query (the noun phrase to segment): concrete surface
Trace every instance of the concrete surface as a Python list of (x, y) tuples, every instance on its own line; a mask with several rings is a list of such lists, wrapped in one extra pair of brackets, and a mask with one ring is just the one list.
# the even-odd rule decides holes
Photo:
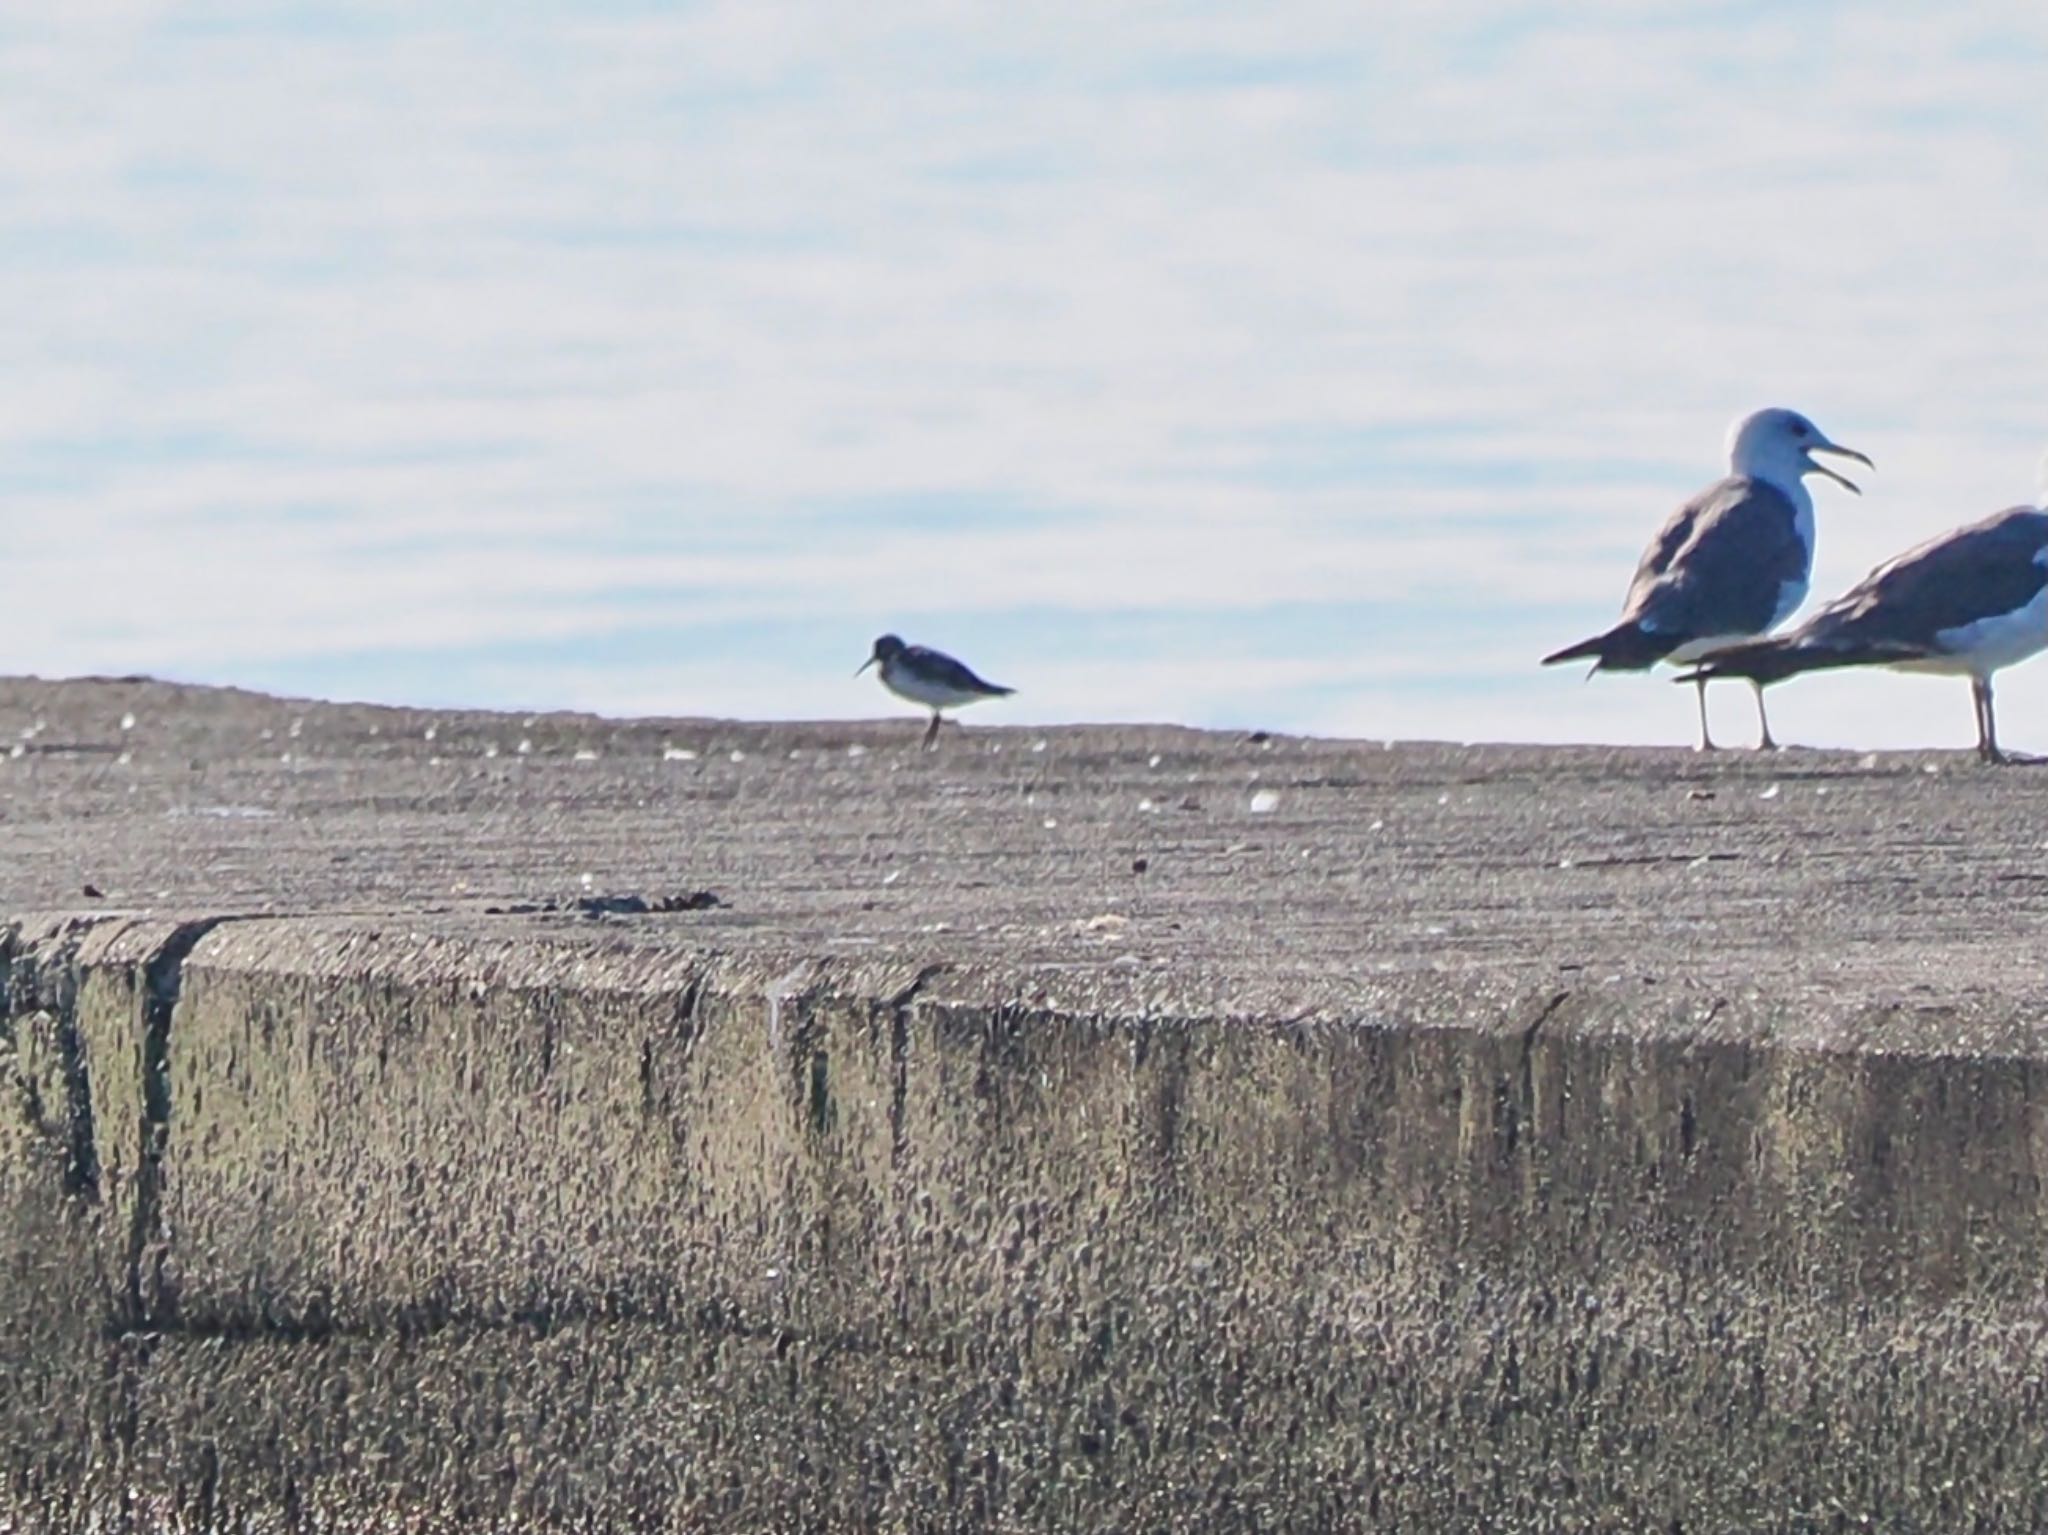
[(2033, 1529), (2048, 1512), (2044, 1408), (2048, 771), (1984, 769), (1958, 755), (1728, 754), (1315, 742), (1146, 727), (953, 731), (927, 756), (915, 721), (779, 726), (401, 711), (128, 682), (0, 683), (0, 914), (8, 914), (0, 1108), (0, 1527), (252, 1529)]

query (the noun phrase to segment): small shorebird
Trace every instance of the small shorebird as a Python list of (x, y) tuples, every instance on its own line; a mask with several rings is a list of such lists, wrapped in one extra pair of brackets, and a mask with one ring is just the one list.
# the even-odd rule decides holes
[[(1736, 421), (1729, 438), (1730, 473), (1695, 496), (1672, 515), (1642, 557), (1627, 593), (1622, 621), (1610, 630), (1542, 658), (1545, 665), (1592, 657), (1595, 670), (1647, 670), (1658, 662), (1684, 665), (1769, 631), (1795, 611), (1808, 592), (1815, 536), (1813, 504), (1802, 477), (1816, 472), (1859, 494), (1856, 484), (1811, 458), (1818, 451), (1871, 464), (1864, 454), (1832, 443), (1807, 417), (1788, 409), (1767, 407)], [(1702, 751), (1713, 749), (1705, 704), (1705, 675), (1696, 671)], [(1774, 749), (1760, 685), (1756, 688), (1761, 749)]]
[(1976, 714), (1978, 757), (1993, 764), (2010, 760), (1997, 744), (1991, 679), (1994, 672), (2048, 648), (2048, 509), (2020, 506), (1925, 542), (1873, 571), (1856, 586), (1785, 635), (1720, 651), (1679, 681), (1729, 676), (1747, 678), (1759, 689), (1805, 671), (1867, 665), (1970, 677)]
[(933, 714), (923, 740), (924, 749), (932, 749), (941, 723), (941, 711), (986, 699), (1011, 695), (1016, 690), (987, 682), (958, 660), (936, 650), (907, 643), (891, 633), (875, 639), (871, 655), (855, 673), (856, 677), (870, 666), (878, 666), (881, 683), (895, 695), (930, 708)]

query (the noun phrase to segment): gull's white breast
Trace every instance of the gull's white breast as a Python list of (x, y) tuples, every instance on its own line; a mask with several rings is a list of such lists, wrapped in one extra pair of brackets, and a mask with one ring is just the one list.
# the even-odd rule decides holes
[(1934, 637), (1946, 654), (1897, 663), (1897, 669), (1937, 673), (1985, 676), (2048, 648), (2048, 588), (2044, 588), (2023, 608), (1938, 632)]

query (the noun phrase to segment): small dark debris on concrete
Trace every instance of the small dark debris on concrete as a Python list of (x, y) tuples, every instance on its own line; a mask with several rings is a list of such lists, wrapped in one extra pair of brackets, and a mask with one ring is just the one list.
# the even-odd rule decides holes
[(582, 898), (575, 903), (575, 911), (585, 916), (661, 914), (712, 909), (724, 904), (712, 890), (698, 890), (650, 899), (635, 895)]
[(87, 881), (82, 888), (82, 896), (91, 899), (104, 899), (104, 892), (93, 883)]
[(485, 908), (485, 915), (525, 915), (572, 914), (595, 920), (610, 916), (664, 914), (712, 909), (724, 905), (720, 897), (708, 889), (651, 898), (635, 894), (582, 897), (570, 902), (546, 901)]

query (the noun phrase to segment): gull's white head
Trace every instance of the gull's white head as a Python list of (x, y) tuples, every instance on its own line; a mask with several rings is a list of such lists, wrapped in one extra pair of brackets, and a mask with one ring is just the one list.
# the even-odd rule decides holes
[(1787, 408), (1773, 407), (1756, 411), (1738, 420), (1729, 431), (1729, 457), (1732, 472), (1791, 487), (1808, 473), (1818, 473), (1859, 494), (1861, 489), (1846, 477), (1813, 459), (1814, 452), (1834, 454), (1874, 467), (1863, 453), (1835, 444), (1805, 416)]

